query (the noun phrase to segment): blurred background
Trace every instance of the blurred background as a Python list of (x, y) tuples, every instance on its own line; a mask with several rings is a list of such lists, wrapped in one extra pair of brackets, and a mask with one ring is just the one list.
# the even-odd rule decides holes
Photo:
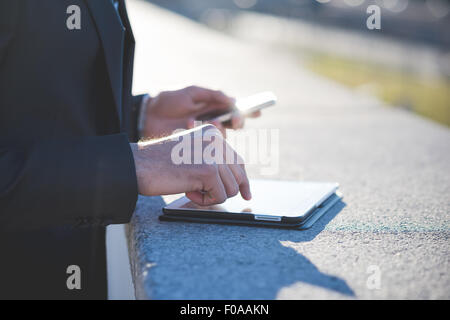
[[(146, 0), (208, 27), (236, 38), (266, 45), (272, 50), (282, 51), (298, 57), (299, 62), (311, 72), (346, 86), (375, 96), (386, 104), (411, 111), (450, 127), (450, 0), (213, 0)], [(381, 11), (381, 30), (369, 30), (365, 24), (371, 14), (366, 12), (369, 5), (377, 5)]]

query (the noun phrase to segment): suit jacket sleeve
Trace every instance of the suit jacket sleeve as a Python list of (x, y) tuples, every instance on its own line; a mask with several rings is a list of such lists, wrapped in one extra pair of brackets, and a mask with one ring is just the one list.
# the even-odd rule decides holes
[[(37, 228), (54, 225), (103, 225), (128, 222), (134, 210), (137, 197), (137, 186), (134, 162), (127, 135), (122, 133), (113, 135), (78, 137), (67, 139), (57, 139), (19, 143), (0, 136), (0, 229)], [(15, 15), (19, 1), (8, 1), (0, 0), (0, 68), (14, 34)], [(14, 108), (14, 106), (0, 106), (0, 110), (4, 108)]]

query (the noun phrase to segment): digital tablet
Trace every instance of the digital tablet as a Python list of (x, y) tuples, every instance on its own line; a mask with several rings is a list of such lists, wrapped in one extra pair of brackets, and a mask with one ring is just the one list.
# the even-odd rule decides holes
[(183, 197), (171, 203), (163, 208), (163, 215), (159, 216), (161, 221), (182, 221), (191, 222), (237, 224), (307, 229), (328, 210), (341, 199), (341, 195), (337, 192), (338, 183), (316, 182), (303, 182), (268, 180), (251, 180), (250, 184), (253, 198), (249, 201), (244, 200), (240, 195), (227, 199), (223, 204), (211, 206), (200, 206)]

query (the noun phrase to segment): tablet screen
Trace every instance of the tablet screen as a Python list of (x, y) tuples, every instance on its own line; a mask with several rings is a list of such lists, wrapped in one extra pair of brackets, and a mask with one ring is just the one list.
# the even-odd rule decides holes
[(226, 200), (223, 204), (211, 206), (200, 206), (192, 202), (185, 197), (177, 200), (168, 205), (165, 209), (179, 211), (186, 210), (213, 211), (217, 212), (240, 213), (250, 213), (258, 215), (280, 216), (291, 217), (299, 217), (305, 215), (313, 208), (319, 205), (335, 192), (338, 186), (338, 183), (304, 182), (283, 181), (269, 180), (251, 180), (250, 183), (252, 194), (252, 200), (246, 201), (239, 195)]

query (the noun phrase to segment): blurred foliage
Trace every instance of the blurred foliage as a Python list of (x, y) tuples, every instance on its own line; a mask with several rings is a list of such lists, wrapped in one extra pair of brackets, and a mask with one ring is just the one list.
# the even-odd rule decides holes
[(430, 78), (417, 75), (399, 70), (392, 69), (374, 64), (356, 61), (332, 55), (318, 54), (311, 54), (307, 60), (307, 66), (315, 72), (351, 87), (364, 89), (369, 91), (390, 105), (398, 106), (412, 111), (446, 125), (450, 127), (450, 79), (435, 77)]

